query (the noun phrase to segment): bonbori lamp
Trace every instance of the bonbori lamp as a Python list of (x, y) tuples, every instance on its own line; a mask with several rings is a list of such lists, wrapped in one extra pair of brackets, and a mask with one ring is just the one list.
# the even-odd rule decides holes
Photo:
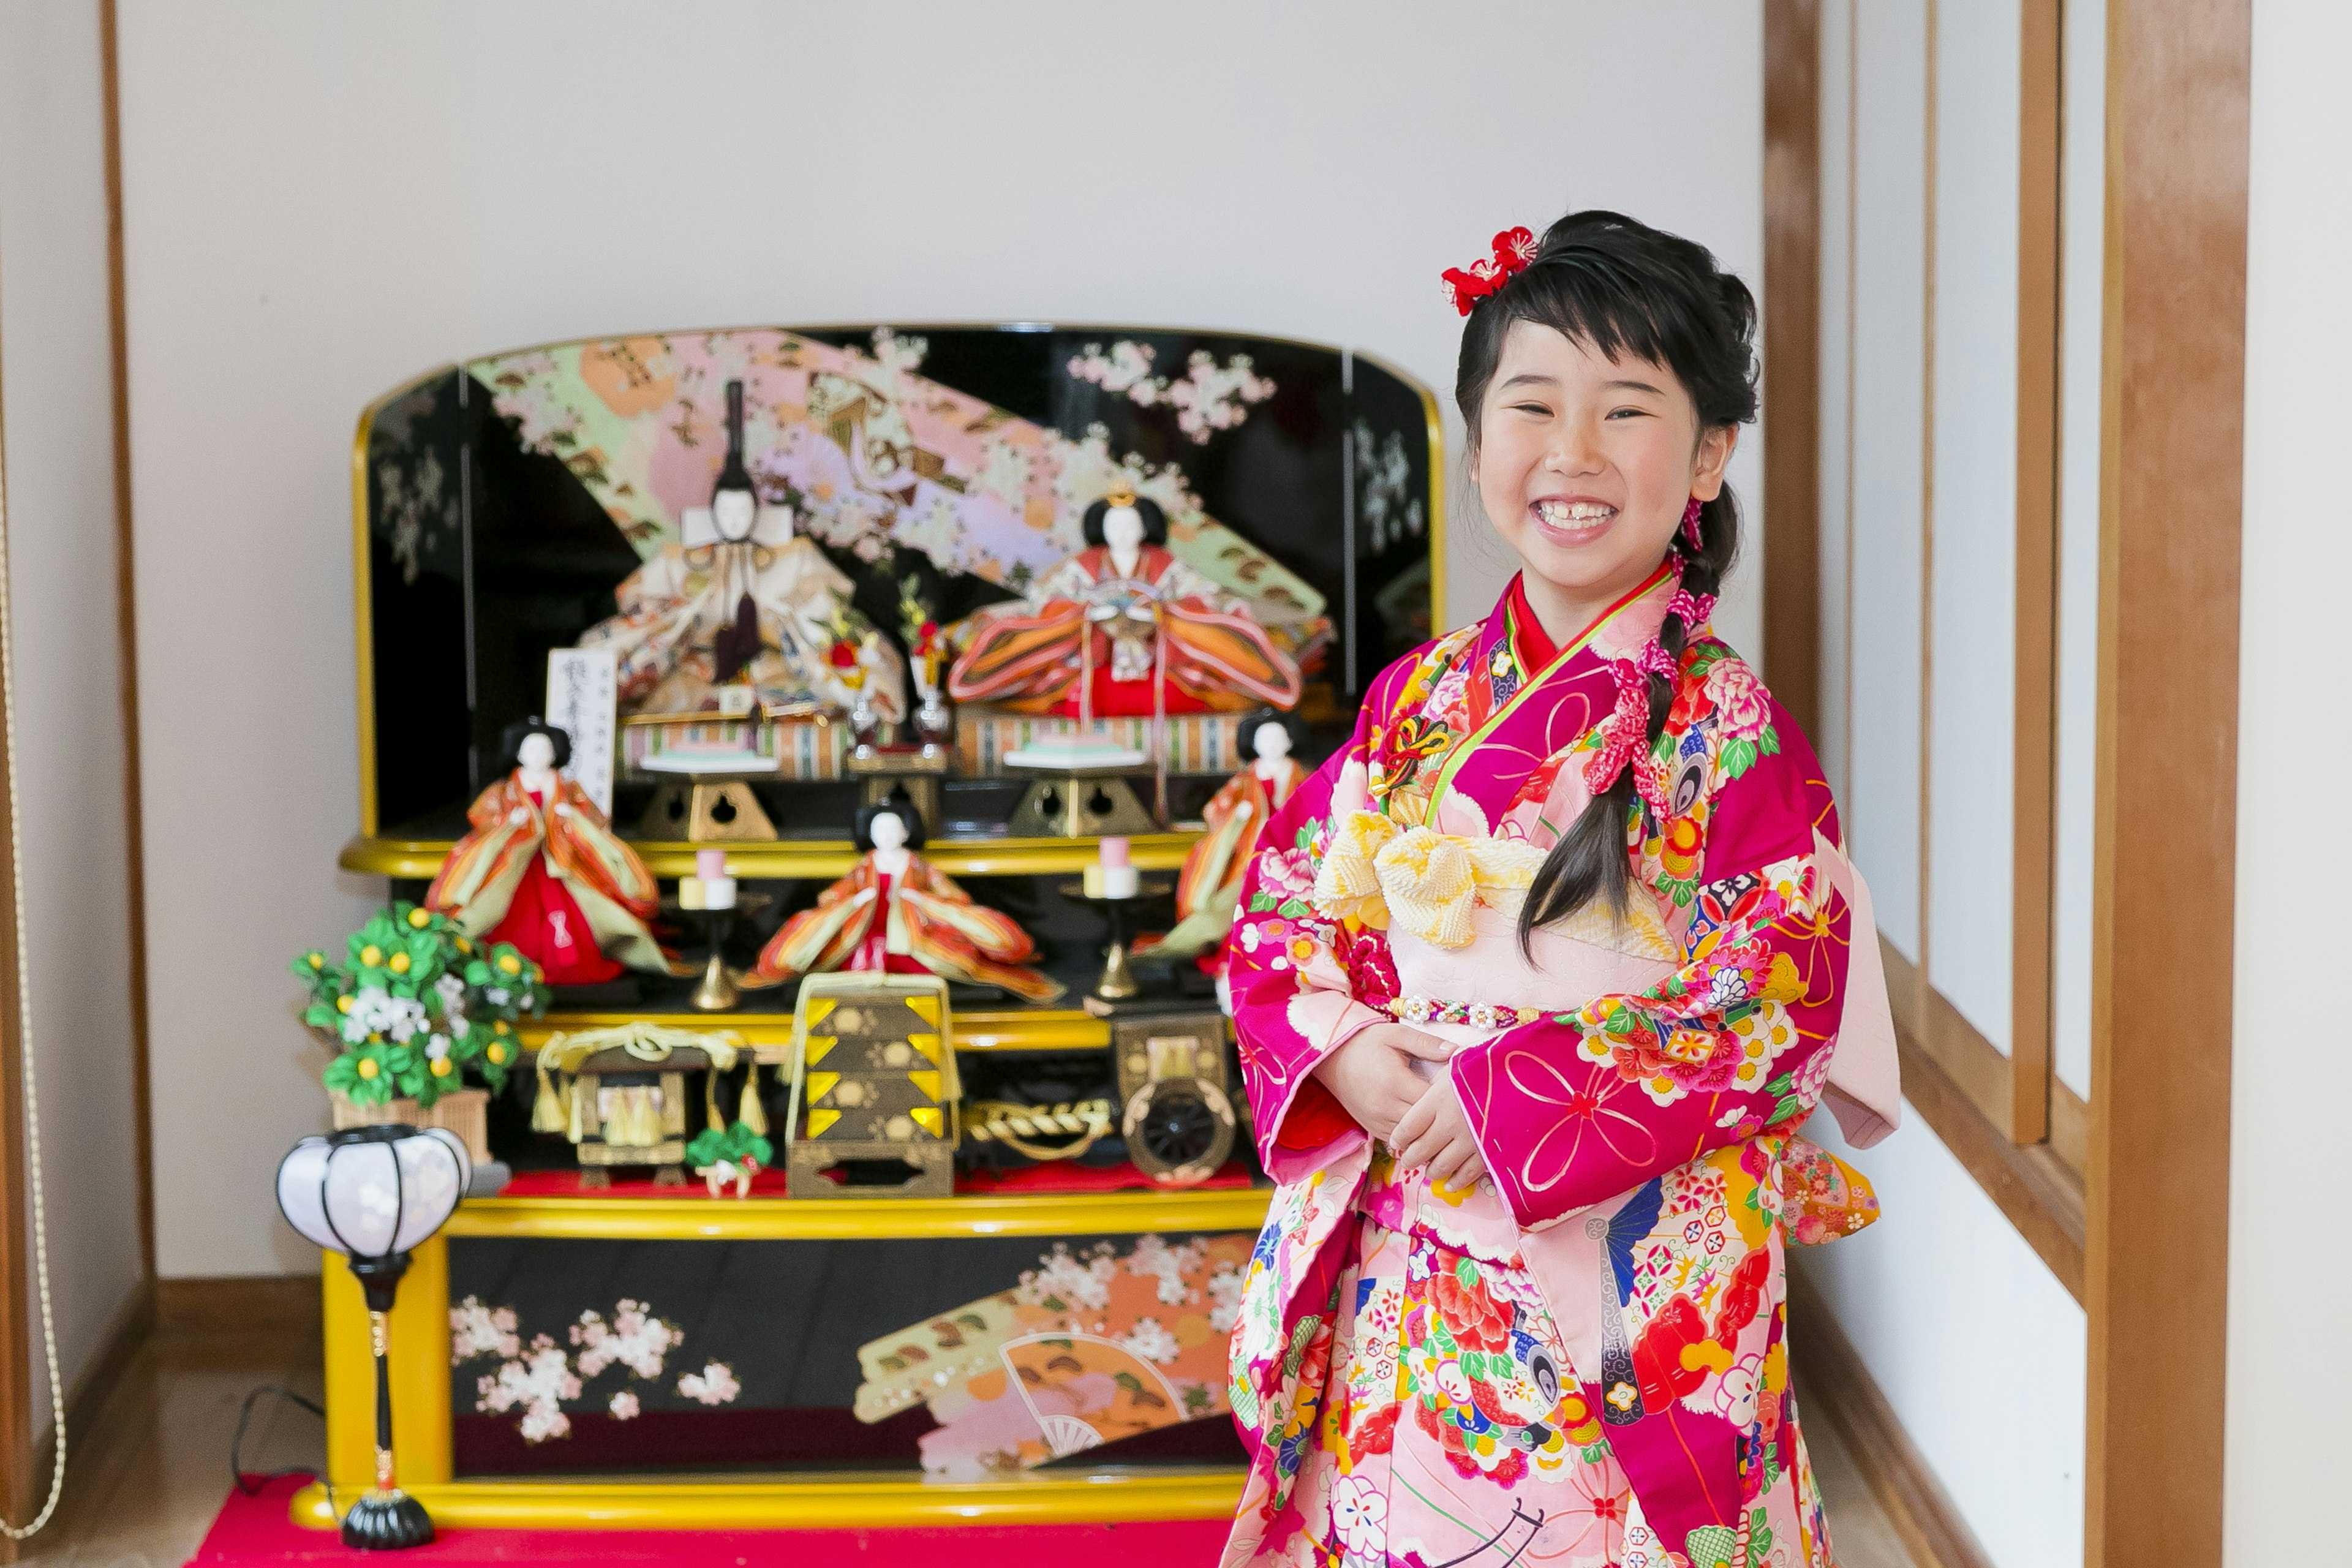
[(365, 1295), (375, 1367), (375, 1486), (350, 1506), (340, 1531), (344, 1545), (360, 1550), (398, 1549), (428, 1543), (435, 1531), (425, 1507), (394, 1485), (387, 1350), (387, 1320), (412, 1249), (434, 1237), (446, 1222), (471, 1181), (471, 1162), (463, 1141), (448, 1131), (393, 1124), (357, 1128), (301, 1140), (281, 1162), (276, 1184), (279, 1207), (287, 1221), (307, 1239), (326, 1250), (344, 1254)]

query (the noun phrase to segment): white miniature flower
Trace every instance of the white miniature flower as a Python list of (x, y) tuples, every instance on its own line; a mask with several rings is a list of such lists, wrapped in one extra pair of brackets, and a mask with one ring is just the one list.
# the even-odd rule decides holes
[(635, 1418), (640, 1412), (640, 1403), (637, 1395), (633, 1391), (624, 1390), (614, 1394), (609, 1403), (608, 1411), (615, 1420), (625, 1421)]
[(446, 1058), (451, 1047), (449, 1038), (436, 1034), (428, 1037), (425, 1048), (427, 1058), (436, 1061)]

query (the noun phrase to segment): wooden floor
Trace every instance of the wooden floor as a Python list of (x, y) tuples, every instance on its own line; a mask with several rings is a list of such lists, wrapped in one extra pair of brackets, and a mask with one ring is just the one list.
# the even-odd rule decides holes
[[(274, 1328), (244, 1331), (181, 1328), (162, 1330), (140, 1350), (89, 1434), (73, 1434), (68, 1489), (58, 1521), (28, 1547), (20, 1561), (59, 1568), (178, 1568), (196, 1548), (230, 1484), (229, 1447), (242, 1401), (257, 1386), (279, 1384), (316, 1401), (321, 1393), (316, 1332)], [(1839, 1568), (1919, 1568), (1905, 1552), (1830, 1423), (1815, 1412), (1806, 1420), (1806, 1437), (1829, 1508)], [(310, 1414), (280, 1398), (266, 1397), (257, 1404), (241, 1458), (248, 1470), (322, 1464), (322, 1426)]]

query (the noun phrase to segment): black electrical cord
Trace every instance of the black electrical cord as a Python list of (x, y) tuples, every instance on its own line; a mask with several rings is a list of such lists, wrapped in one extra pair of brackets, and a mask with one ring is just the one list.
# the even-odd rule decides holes
[(284, 1385), (266, 1384), (254, 1387), (243, 1401), (230, 1447), (229, 1459), (234, 1485), (246, 1497), (256, 1497), (270, 1480), (298, 1476), (315, 1480), (320, 1473), (306, 1467), (292, 1467), (261, 1475), (249, 1484), (240, 1461), (240, 1452), (256, 1404), (265, 1395), (273, 1394), (324, 1419), (325, 1412), (322, 1405)]

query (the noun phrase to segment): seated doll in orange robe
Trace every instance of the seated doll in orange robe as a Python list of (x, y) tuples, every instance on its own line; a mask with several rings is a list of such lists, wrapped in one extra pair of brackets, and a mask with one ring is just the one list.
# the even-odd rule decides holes
[(805, 973), (844, 970), (934, 973), (950, 981), (995, 985), (1032, 1002), (1048, 1002), (1062, 995), (1065, 987), (1024, 963), (1037, 951), (1028, 934), (1008, 916), (975, 904), (962, 889), (915, 852), (924, 841), (921, 816), (900, 790), (888, 802), (863, 807), (856, 818), (855, 843), (865, 853), (854, 869), (823, 892), (814, 907), (786, 919), (740, 984), (751, 990), (776, 985)]
[(1302, 688), (1300, 668), (1272, 639), (1245, 600), (1225, 592), (1166, 550), (1166, 514), (1155, 501), (1118, 489), (1089, 506), (1084, 517), (1085, 547), (1034, 584), (1027, 599), (984, 606), (961, 627), (961, 653), (949, 673), (948, 694), (958, 702), (988, 701), (1022, 711), (1080, 718), (1232, 710), (1264, 702), (1286, 709), (1297, 705)]
[(647, 924), (658, 907), (658, 885), (636, 853), (612, 833), (604, 815), (581, 787), (557, 772), (570, 758), (568, 733), (534, 717), (510, 727), (502, 737), (502, 751), (514, 763), (512, 771), (482, 792), (467, 813), (471, 830), (456, 844), (426, 895), (426, 907), (450, 915), (469, 936), (510, 943), (542, 969), (551, 985), (579, 985), (608, 982), (626, 968), (667, 974), (673, 969)]

